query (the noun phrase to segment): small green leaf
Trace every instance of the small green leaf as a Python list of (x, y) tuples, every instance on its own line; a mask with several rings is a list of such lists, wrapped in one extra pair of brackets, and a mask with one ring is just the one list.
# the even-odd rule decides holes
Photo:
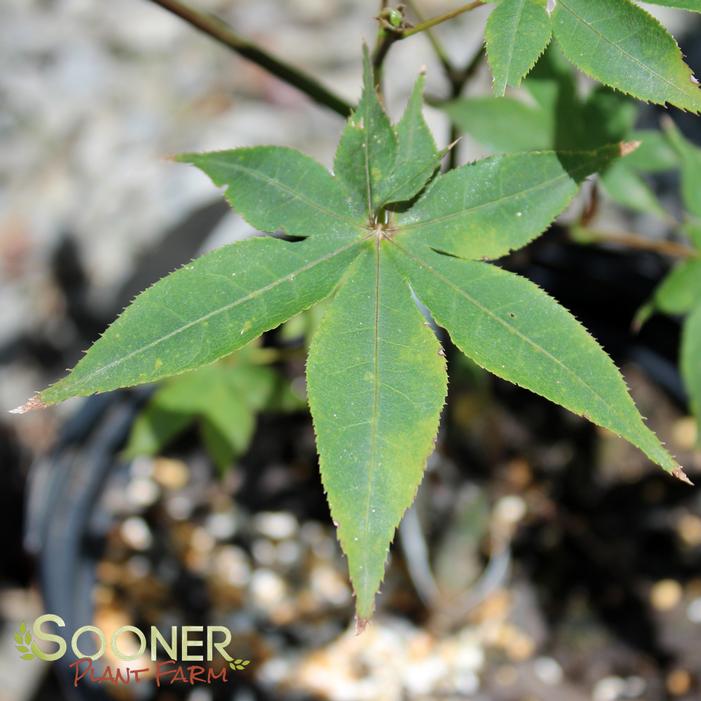
[(397, 138), (389, 120), (380, 103), (375, 88), (375, 80), (367, 46), (363, 48), (363, 92), (357, 109), (349, 119), (340, 139), (334, 162), (334, 169), (336, 176), (346, 187), (357, 210), (372, 216), (385, 200), (390, 175), (394, 167), (397, 150)]
[(698, 441), (701, 445), (701, 298), (698, 298), (696, 307), (686, 320), (683, 329), (681, 347), (680, 367), (685, 385), (690, 398), (691, 409), (697, 420), (698, 428)]
[(521, 80), (533, 67), (550, 42), (552, 29), (550, 17), (546, 8), (546, 0), (502, 0), (488, 19), (485, 34), (487, 53), (494, 77), (494, 94), (499, 97), (504, 95), (506, 86), (518, 86)]
[(662, 206), (651, 188), (644, 179), (628, 166), (628, 161), (613, 163), (601, 177), (601, 183), (606, 194), (613, 200), (623, 206), (639, 212), (648, 213), (668, 221), (673, 220), (669, 214)]
[(529, 150), (552, 148), (555, 141), (551, 115), (545, 110), (513, 98), (471, 97), (457, 99), (441, 106), (453, 123), (480, 143), (497, 153), (505, 153)]
[(580, 102), (577, 92), (575, 73), (571, 64), (567, 60), (556, 42), (552, 42), (526, 79), (524, 85), (539, 106), (549, 113), (554, 114), (559, 104), (568, 107)]
[(24, 634), (26, 632), (27, 628), (26, 624), (24, 623), (22, 623), (19, 628), (19, 632), (22, 634)]
[(398, 147), (395, 163), (386, 183), (382, 187), (383, 198), (381, 204), (409, 201), (422, 189), (435, 172), (440, 163), (440, 155), (436, 147), (435, 142), (422, 114), (424, 77), (420, 76), (416, 83), (403, 116), (395, 129)]
[(215, 184), (226, 188), (225, 196), (230, 205), (258, 230), (271, 233), (282, 231), (291, 236), (335, 236), (341, 238), (353, 238), (364, 221), (363, 210), (354, 209), (352, 201), (338, 182), (324, 167), (311, 158), (290, 148), (266, 146), (200, 154), (183, 154), (177, 157), (177, 161), (194, 165), (207, 174)]
[(35, 657), (32, 653), (28, 653), (21, 656), (21, 659), (26, 660), (31, 660), (35, 659)]
[(688, 313), (701, 302), (701, 259), (691, 259), (680, 263), (671, 271), (655, 291), (653, 298), (653, 308), (670, 315), (680, 315)]
[(138, 456), (153, 456), (160, 453), (180, 434), (193, 422), (194, 417), (189, 413), (170, 412), (161, 408), (152, 400), (137, 416), (131, 428), (127, 444), (122, 455), (126, 459), (132, 459)]
[(628, 392), (622, 377), (609, 357), (572, 315), (530, 281), (485, 263), (456, 259), (420, 246), (414, 253), (402, 247), (402, 253), (394, 256), (404, 270), (418, 296), (427, 306), (438, 323), (447, 330), (455, 344), (476, 363), (500, 377), (541, 395), (627, 439), (670, 473), (678, 474), (678, 464), (667, 452), (653, 432), (646, 427)]
[(19, 645), (23, 643), (22, 635), (18, 632), (19, 633), (15, 633), (14, 637), (17, 644)]
[(638, 107), (632, 99), (605, 86), (598, 85), (591, 93), (584, 102), (581, 108), (581, 130), (578, 135), (579, 139), (577, 147), (581, 149), (594, 148), (628, 139), (637, 119)]
[(18, 651), (21, 652), (28, 652), (28, 648), (25, 646), (20, 644), (16, 646)]
[(640, 146), (626, 158), (626, 165), (637, 172), (646, 173), (658, 173), (676, 169), (679, 165), (680, 159), (676, 152), (670, 145), (668, 140), (662, 132), (654, 130), (641, 130), (631, 132), (628, 138), (634, 142), (639, 142)]
[(701, 111), (701, 90), (692, 80), (692, 75), (674, 39), (657, 20), (629, 0), (558, 0), (553, 15), (554, 34), (564, 53), (582, 72), (607, 85), (645, 101), (661, 104), (668, 103), (693, 112)]
[(697, 12), (701, 12), (701, 0), (644, 0), (645, 3), (650, 4), (659, 5)]
[(69, 375), (38, 395), (41, 403), (52, 404), (73, 396), (81, 396), (154, 381), (208, 364), (243, 346), (266, 330), (273, 328), (300, 311), (323, 299), (333, 290), (344, 271), (357, 254), (359, 242), (340, 243), (335, 239), (312, 238), (296, 243), (266, 237), (250, 239), (215, 250), (169, 275), (138, 296), (92, 347)]
[(681, 160), (681, 175), (682, 197), (686, 209), (697, 217), (701, 217), (701, 149), (687, 140), (681, 132), (671, 120), (665, 120), (665, 131), (669, 141)]
[(213, 393), (211, 397), (211, 404), (207, 412), (203, 412), (201, 428), (202, 437), (207, 451), (221, 472), (225, 471), (231, 464), (234, 458), (244, 453), (249, 446), (255, 427), (255, 415), (245, 403), (241, 397), (227, 388), (223, 388), (217, 393)]
[(146, 407), (138, 416), (133, 425), (124, 457), (157, 454), (178, 434), (195, 421), (200, 420), (202, 437), (208, 452), (221, 472), (228, 467), (234, 458), (246, 451), (256, 423), (254, 412), (262, 409), (271, 399), (276, 383), (276, 374), (269, 368), (253, 364), (248, 360), (251, 355), (247, 348), (220, 364), (207, 366), (169, 379), (156, 391)]
[(341, 545), (347, 557), (356, 597), (358, 621), (369, 619), (374, 607), (374, 598), (383, 577), (388, 548), (403, 513), (413, 501), (435, 439), (447, 384), (445, 365), (438, 342), (413, 302), (409, 289), (383, 251), (387, 244), (377, 244), (358, 259), (330, 306), (312, 342), (307, 367), (309, 397), (320, 456), (320, 470)]
[(410, 210), (397, 216), (397, 237), (410, 247), (415, 243), (424, 243), (434, 248), (461, 257), (495, 259), (523, 246), (542, 233), (566, 207), (577, 192), (580, 182), (589, 174), (605, 169), (621, 152), (619, 146), (609, 146), (594, 151), (565, 153), (547, 151), (497, 156), (464, 166), (438, 177)]

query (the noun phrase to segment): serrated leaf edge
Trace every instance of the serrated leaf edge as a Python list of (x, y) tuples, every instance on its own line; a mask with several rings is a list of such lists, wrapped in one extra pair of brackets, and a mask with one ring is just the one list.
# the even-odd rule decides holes
[[(701, 106), (696, 110), (690, 109), (662, 100), (653, 100), (641, 97), (620, 87), (615, 86), (595, 75), (590, 71), (583, 68), (570, 59), (560, 44), (563, 55), (582, 73), (597, 82), (646, 104), (657, 104), (663, 106), (667, 106), (671, 104), (682, 111), (697, 114), (701, 111)], [(701, 90), (695, 80), (693, 72), (684, 59), (684, 56), (675, 38), (658, 19), (644, 8), (629, 0), (617, 0), (631, 6), (643, 12), (672, 39), (679, 53), (680, 58), (688, 70), (690, 84), (694, 84), (699, 92), (698, 98), (701, 102)], [(643, 64), (640, 65), (650, 71), (663, 82), (675, 90), (685, 94), (680, 88), (663, 78)], [(572, 12), (561, 0), (557, 2), (580, 20), (579, 16)], [(559, 44), (556, 33), (553, 26), (553, 38)], [(640, 64), (639, 60), (628, 54), (636, 63)], [(694, 93), (688, 93), (691, 98)]]
[[(492, 86), (495, 97), (504, 97), (506, 92), (506, 87), (518, 87), (524, 79), (531, 71), (546, 51), (553, 39), (553, 27), (551, 14), (545, 7), (545, 11), (549, 21), (550, 31), (547, 39), (542, 47), (526, 70), (515, 83), (510, 83), (507, 78), (502, 89), (496, 85), (496, 77), (492, 70)], [(490, 31), (490, 20), (498, 8), (497, 6), (488, 19), (485, 29), (485, 39), (484, 46), (487, 53), (489, 64), (493, 66), (493, 60), (491, 56), (489, 35)], [(512, 55), (509, 61), (510, 65), (513, 58), (513, 50)], [(524, 6), (530, 0), (524, 0)]]

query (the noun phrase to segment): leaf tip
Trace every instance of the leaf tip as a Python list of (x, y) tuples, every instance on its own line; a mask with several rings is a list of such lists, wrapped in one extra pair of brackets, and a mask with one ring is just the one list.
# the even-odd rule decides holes
[(37, 409), (42, 409), (48, 406), (40, 399), (38, 394), (33, 395), (26, 403), (22, 405), (10, 410), (9, 413), (14, 414), (24, 414), (30, 411)]
[(447, 146), (444, 151), (443, 154), (444, 155), (448, 154), (451, 151), (461, 142), (462, 138), (463, 137), (459, 137), (456, 139)]
[(356, 615), (355, 620), (355, 635), (358, 636), (362, 634), (365, 630), (369, 622), (369, 618), (364, 618)]
[(629, 155), (636, 151), (641, 145), (642, 142), (638, 140), (639, 141), (622, 142), (619, 144), (620, 156), (624, 157)]
[(678, 466), (671, 472), (672, 476), (685, 483), (689, 485), (694, 486), (694, 484), (689, 478), (686, 474), (681, 466)]

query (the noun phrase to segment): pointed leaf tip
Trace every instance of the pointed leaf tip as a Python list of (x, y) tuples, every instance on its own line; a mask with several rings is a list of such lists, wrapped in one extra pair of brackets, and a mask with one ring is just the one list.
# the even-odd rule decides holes
[(694, 486), (694, 484), (689, 478), (686, 474), (681, 466), (679, 466), (672, 471), (672, 476), (685, 483), (689, 485)]
[(9, 411), (9, 413), (14, 414), (24, 414), (30, 411), (37, 409), (42, 409), (48, 407), (39, 397), (39, 395), (34, 395), (24, 404)]
[(355, 635), (358, 636), (362, 634), (365, 630), (368, 624), (369, 619), (356, 616), (355, 619)]
[(637, 150), (641, 146), (642, 142), (640, 141), (632, 141), (628, 142), (621, 142), (619, 146), (620, 146), (620, 153), (621, 157), (625, 157), (631, 154)]

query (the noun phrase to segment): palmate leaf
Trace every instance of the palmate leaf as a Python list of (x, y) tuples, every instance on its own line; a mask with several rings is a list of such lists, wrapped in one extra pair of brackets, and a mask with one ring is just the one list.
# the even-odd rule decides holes
[(502, 378), (533, 391), (623, 437), (638, 447), (667, 471), (681, 475), (678, 463), (669, 455), (653, 432), (645, 426), (620, 374), (608, 356), (572, 315), (528, 280), (485, 263), (461, 260), (440, 254), (421, 246), (410, 251), (402, 245), (395, 257), (420, 299), (427, 306), (438, 323), (447, 330), (455, 344), (476, 363)]
[(347, 557), (356, 595), (357, 614), (361, 622), (372, 615), (374, 596), (382, 580), (388, 547), (401, 516), (412, 503), (434, 443), (447, 386), (445, 363), (437, 340), (413, 302), (409, 290), (383, 251), (387, 244), (377, 241), (356, 263), (326, 313), (310, 349), (307, 369), (309, 397), (317, 437), (322, 478), (340, 540)]
[(686, 64), (674, 39), (658, 21), (630, 0), (558, 0), (552, 16), (554, 35), (566, 56), (584, 73), (605, 84), (642, 100), (658, 104), (669, 104), (694, 112), (701, 111), (701, 89), (693, 80), (692, 72)]
[(550, 16), (547, 11), (546, 0), (501, 0), (488, 19), (485, 32), (487, 54), (494, 78), (494, 92), (496, 96), (503, 96), (507, 86), (518, 86), (523, 78), (533, 67), (550, 42), (552, 30)]
[[(319, 446), (322, 477), (353, 581), (360, 622), (370, 616), (391, 540), (402, 514), (413, 499), (435, 438), (446, 389), (445, 366), (439, 345), (416, 306), (407, 280), (466, 354), (497, 374), (540, 393), (629, 439), (666, 469), (684, 476), (642, 421), (611, 361), (568, 313), (526, 281), (487, 264), (459, 258), (497, 258), (535, 238), (567, 205), (585, 176), (604, 169), (627, 149), (621, 144), (569, 151), (563, 149), (494, 157), (436, 177), (439, 156), (421, 115), (422, 78), (418, 81), (402, 121), (393, 127), (379, 103), (366, 49), (363, 99), (342, 134), (333, 175), (295, 151), (273, 146), (183, 157), (225, 188), (228, 201), (253, 225), (271, 234), (281, 230), (304, 241), (292, 243), (270, 237), (255, 238), (223, 248), (179, 269), (137, 297), (65, 379), (41, 393), (22, 410), (100, 391), (161, 379), (208, 365), (327, 297), (332, 298), (312, 341), (307, 368), (310, 403)], [(212, 389), (218, 409), (202, 407), (204, 439), (215, 452), (246, 437), (246, 419), (237, 414), (238, 407)], [(535, 92), (542, 107), (554, 94), (546, 77)]]

